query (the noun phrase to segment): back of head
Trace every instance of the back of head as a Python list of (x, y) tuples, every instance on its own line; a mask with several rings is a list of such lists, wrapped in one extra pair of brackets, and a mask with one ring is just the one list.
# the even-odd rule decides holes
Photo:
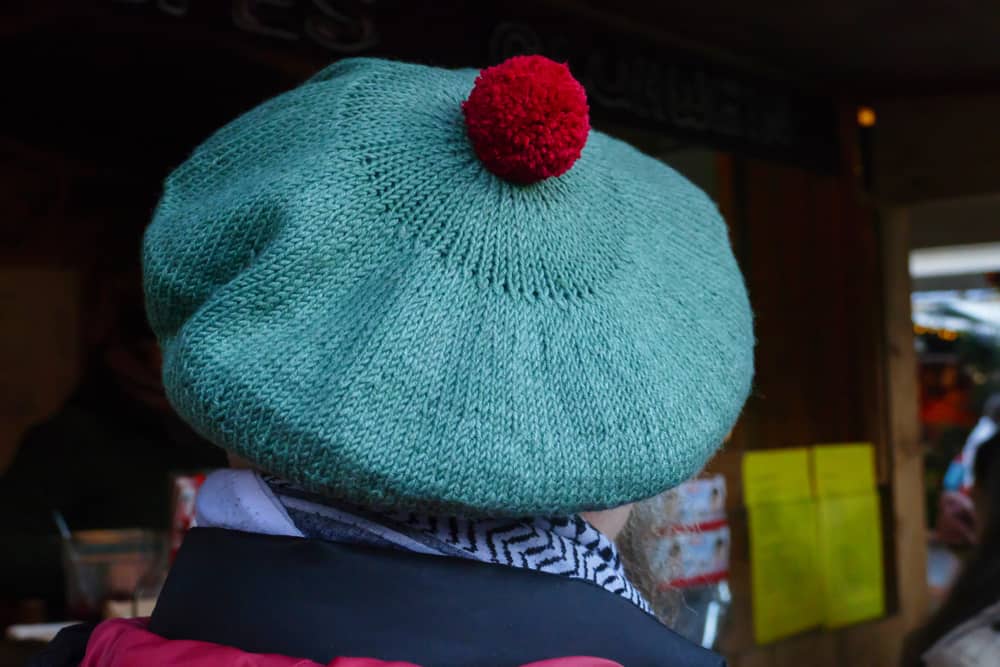
[(477, 74), (365, 58), (340, 61), (301, 86), (252, 110), (211, 137), (169, 178), (143, 248), (149, 318), (164, 351), (164, 382), (176, 410), (207, 438), (270, 472), (333, 498), (378, 508), (437, 511), (472, 516), (517, 516), (605, 509), (657, 494), (694, 474), (723, 441), (743, 406), (753, 375), (753, 330), (749, 302), (723, 219), (709, 197), (664, 164), (590, 128), (583, 89), (565, 66), (534, 55), (518, 57)]

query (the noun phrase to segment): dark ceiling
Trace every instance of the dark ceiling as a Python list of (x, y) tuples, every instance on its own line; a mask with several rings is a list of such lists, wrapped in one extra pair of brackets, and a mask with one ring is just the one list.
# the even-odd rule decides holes
[[(151, 0), (50, 0), (44, 3), (22, 0), (0, 9), (0, 53), (7, 65), (4, 78), (9, 99), (0, 112), (0, 120), (22, 140), (93, 158), (99, 155), (108, 165), (151, 165), (157, 179), (215, 127), (264, 98), (296, 83), (333, 56), (302, 43), (271, 40), (234, 29), (231, 7), (249, 4), (235, 0), (155, 2)], [(465, 5), (455, 0), (336, 0), (360, 11), (372, 11), (387, 39), (407, 46), (397, 57), (425, 53), (440, 41), (478, 40), (474, 25), (530, 15), (544, 5), (552, 23), (565, 16), (593, 13), (591, 26), (622, 32), (623, 22), (661, 42), (708, 52), (710, 56), (808, 83), (818, 90), (875, 96), (1000, 90), (1000, 0), (869, 0), (811, 1), (681, 0), (657, 2), (590, 0), (523, 0)], [(157, 6), (190, 6), (187, 18), (174, 17)], [(318, 6), (306, 0), (287, 3), (308, 12)], [(397, 25), (400, 12), (410, 16), (407, 26)], [(203, 23), (200, 15), (216, 15), (214, 24)]]
[(811, 0), (750, 2), (746, 0), (673, 0), (665, 2), (578, 0), (567, 5), (585, 4), (602, 13), (612, 12), (635, 23), (677, 38), (754, 61), (761, 66), (813, 81), (820, 86), (832, 85), (869, 94), (916, 94), (1000, 90), (1000, 3), (996, 0), (840, 0), (836, 2)]

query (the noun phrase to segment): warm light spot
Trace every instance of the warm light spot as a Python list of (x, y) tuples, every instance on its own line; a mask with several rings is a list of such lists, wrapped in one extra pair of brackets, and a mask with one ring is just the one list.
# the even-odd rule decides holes
[(942, 340), (951, 342), (956, 341), (959, 337), (959, 332), (952, 330), (931, 328), (915, 324), (913, 328), (915, 335), (933, 335)]
[(857, 109), (857, 123), (862, 127), (873, 127), (876, 122), (876, 113), (871, 107), (863, 106)]

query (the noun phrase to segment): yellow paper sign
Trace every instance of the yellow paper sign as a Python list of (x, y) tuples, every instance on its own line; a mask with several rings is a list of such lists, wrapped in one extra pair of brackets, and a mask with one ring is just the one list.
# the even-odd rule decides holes
[(821, 499), (818, 506), (819, 541), (825, 593), (825, 624), (829, 627), (837, 627), (881, 616), (884, 612), (883, 566), (882, 557), (882, 536), (878, 497), (874, 491), (856, 495)]
[(838, 627), (884, 614), (881, 526), (872, 447), (865, 443), (749, 452), (743, 458), (743, 482), (749, 522), (754, 633), (758, 643), (767, 643), (816, 626)]
[(813, 473), (816, 486), (816, 494), (820, 497), (846, 496), (866, 493), (872, 491), (876, 485), (873, 447), (869, 444), (858, 444), (826, 445), (817, 446), (812, 449)]
[(790, 448), (747, 452), (743, 458), (743, 493), (746, 506), (752, 507), (762, 504), (801, 500), (812, 497), (809, 469), (809, 450), (805, 448)]
[(821, 625), (824, 619), (823, 587), (819, 575), (820, 568), (815, 521), (815, 503), (811, 500), (758, 505), (750, 508), (748, 517), (749, 523), (751, 554), (752, 601), (755, 640), (759, 643), (767, 643)]

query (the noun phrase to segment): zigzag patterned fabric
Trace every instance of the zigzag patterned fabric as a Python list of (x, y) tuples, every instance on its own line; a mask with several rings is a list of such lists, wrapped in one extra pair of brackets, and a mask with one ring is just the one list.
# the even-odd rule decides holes
[(577, 515), (547, 518), (497, 519), (471, 519), (402, 512), (381, 513), (335, 501), (309, 492), (276, 477), (262, 476), (297, 528), (308, 538), (397, 549), (427, 554), (472, 559), (484, 562), (534, 570), (588, 581), (629, 600), (648, 613), (652, 613), (648, 603), (626, 577), (619, 554), (613, 542)]

